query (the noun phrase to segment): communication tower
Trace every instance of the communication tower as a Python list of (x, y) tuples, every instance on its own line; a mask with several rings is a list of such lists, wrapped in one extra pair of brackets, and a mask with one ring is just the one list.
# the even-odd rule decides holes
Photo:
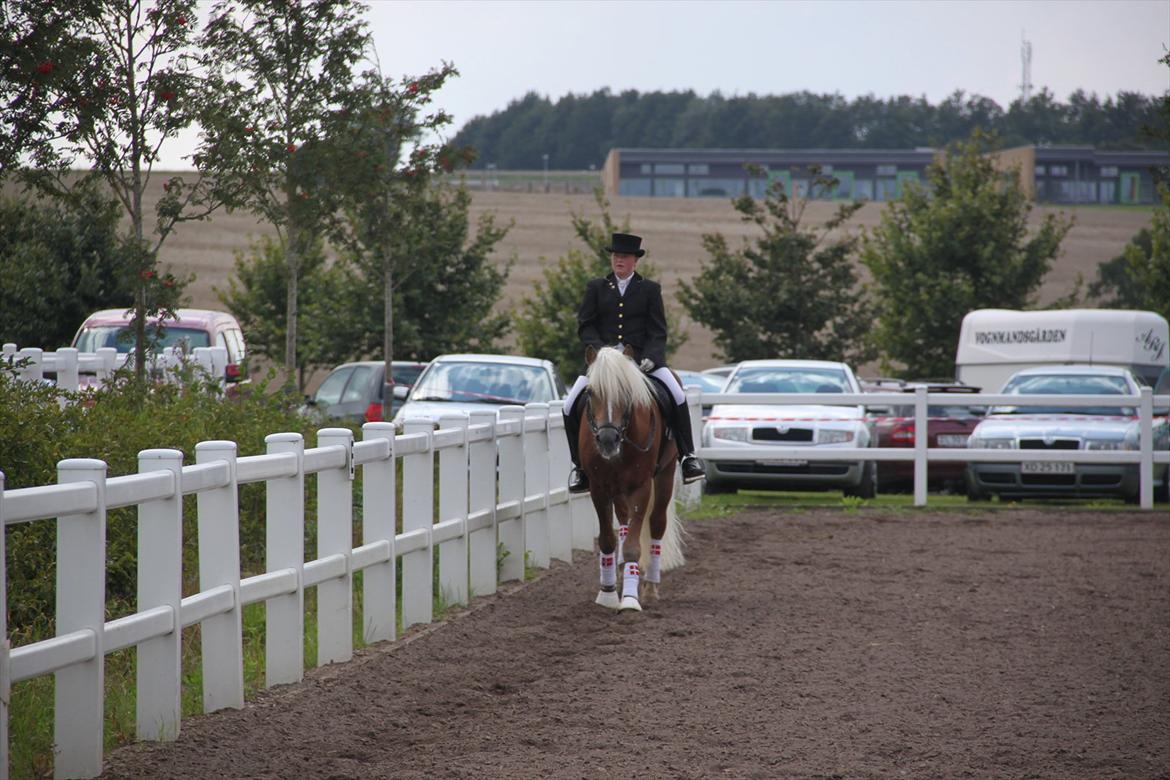
[(1030, 41), (1027, 40), (1024, 33), (1022, 33), (1021, 54), (1022, 68), (1021, 95), (1021, 100), (1025, 103), (1030, 99), (1032, 91), (1031, 69), (1032, 53), (1032, 47)]

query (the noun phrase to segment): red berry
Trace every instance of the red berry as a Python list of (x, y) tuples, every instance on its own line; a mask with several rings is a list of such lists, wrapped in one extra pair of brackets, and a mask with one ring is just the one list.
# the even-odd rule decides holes
[(244, 128), (244, 133), (247, 134), (251, 134), (254, 132), (254, 128), (249, 126)]
[(177, 24), (181, 26), (185, 26), (187, 22), (187, 18), (183, 15), (179, 15), (176, 20)]
[(296, 151), (296, 145), (292, 143), (288, 143), (290, 144), (287, 144), (286, 148), (289, 153), (292, 153)]
[(42, 75), (49, 75), (53, 71), (54, 65), (51, 61), (47, 60), (37, 64), (37, 71)]
[(413, 94), (417, 93), (419, 88), (417, 82), (411, 82), (408, 88), (410, 93)]
[(154, 272), (150, 270), (145, 270), (140, 273), (141, 279), (150, 279), (154, 277)]

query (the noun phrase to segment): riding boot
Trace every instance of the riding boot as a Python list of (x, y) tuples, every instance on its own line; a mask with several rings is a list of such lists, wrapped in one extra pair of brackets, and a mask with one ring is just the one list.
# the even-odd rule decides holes
[(581, 419), (580, 404), (582, 400), (580, 396), (572, 406), (572, 407), (564, 411), (565, 430), (571, 459), (573, 466), (568, 479), (568, 489), (570, 493), (581, 493), (588, 492), (589, 488), (588, 477), (580, 467), (579, 454), (579, 436)]
[(705, 477), (705, 469), (702, 463), (694, 454), (694, 443), (689, 406), (684, 403), (676, 406), (674, 410), (672, 425), (675, 433), (683, 479), (683, 483), (691, 483)]

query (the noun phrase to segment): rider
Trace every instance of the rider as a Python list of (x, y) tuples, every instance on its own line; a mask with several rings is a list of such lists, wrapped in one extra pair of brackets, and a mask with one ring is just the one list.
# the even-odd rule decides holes
[[(635, 273), (636, 262), (646, 253), (641, 247), (641, 236), (614, 232), (609, 248), (613, 272), (605, 277), (589, 280), (577, 315), (579, 336), (584, 345), (596, 347), (630, 345), (641, 370), (660, 380), (669, 390), (675, 403), (669, 422), (675, 433), (684, 483), (689, 483), (705, 477), (704, 465), (695, 457), (690, 415), (682, 387), (665, 363), (667, 329), (660, 285)], [(573, 467), (568, 484), (569, 492), (578, 493), (588, 491), (588, 478), (580, 467), (578, 445), (581, 412), (578, 402), (587, 382), (586, 376), (579, 376), (566, 398), (564, 407), (565, 425)]]

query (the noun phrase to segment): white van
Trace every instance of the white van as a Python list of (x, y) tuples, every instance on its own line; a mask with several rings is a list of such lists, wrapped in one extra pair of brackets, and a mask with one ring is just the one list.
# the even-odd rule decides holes
[(1170, 362), (1170, 326), (1165, 318), (1154, 312), (1125, 310), (1083, 309), (1031, 311), (982, 309), (969, 312), (963, 319), (956, 358), (956, 378), (961, 382), (983, 388), (984, 392), (997, 392), (1012, 374), (1024, 368), (1078, 363), (1126, 367), (1152, 386)]

